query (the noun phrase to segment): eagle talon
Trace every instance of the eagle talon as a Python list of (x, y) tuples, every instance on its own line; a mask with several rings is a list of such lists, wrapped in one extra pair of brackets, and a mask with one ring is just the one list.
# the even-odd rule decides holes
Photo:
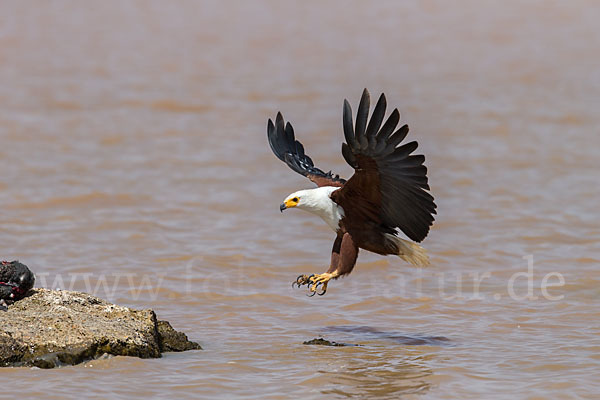
[[(319, 295), (319, 296), (323, 296), (326, 293), (327, 289), (327, 282), (319, 281), (317, 281), (317, 282), (312, 285), (311, 285), (309, 290), (313, 293), (315, 293)], [(318, 290), (320, 286), (322, 286), (322, 290), (319, 292)]]
[(296, 284), (299, 289), (300, 287), (302, 282), (301, 279), (303, 276), (304, 275), (299, 275), (296, 279), (296, 280), (292, 282), (292, 287), (293, 289)]
[[(308, 292), (307, 295), (308, 297), (312, 297), (316, 294), (323, 296), (327, 292), (327, 288), (329, 280), (338, 276), (338, 274), (325, 273), (323, 274), (317, 274), (319, 275), (312, 274), (308, 276), (306, 275), (299, 275), (292, 284), (293, 288), (295, 284), (299, 288), (302, 286), (307, 285)], [(319, 288), (321, 289), (319, 292)]]
[(292, 287), (293, 289), (295, 284), (299, 289), (302, 286), (310, 283), (309, 278), (311, 278), (305, 275), (299, 275), (296, 279), (296, 280), (292, 282)]

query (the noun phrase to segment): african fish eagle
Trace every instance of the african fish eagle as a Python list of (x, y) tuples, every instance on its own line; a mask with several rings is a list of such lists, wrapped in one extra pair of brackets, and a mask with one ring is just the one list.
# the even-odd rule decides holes
[(353, 124), (351, 105), (344, 99), (343, 112), (343, 130), (346, 142), (342, 144), (342, 154), (347, 163), (355, 169), (353, 176), (347, 181), (330, 172), (326, 173), (315, 167), (311, 158), (305, 154), (303, 145), (295, 139), (291, 123), (285, 123), (281, 113), (277, 114), (275, 124), (269, 119), (267, 129), (268, 140), (273, 153), (293, 170), (311, 180), (318, 188), (297, 191), (286, 197), (279, 210), (298, 208), (315, 214), (322, 218), (336, 234), (329, 268), (325, 273), (299, 276), (292, 284), (298, 286), (307, 285), (310, 295), (324, 295), (329, 281), (348, 274), (353, 270), (360, 249), (383, 255), (396, 255), (416, 266), (426, 266), (429, 262), (425, 249), (415, 243), (398, 237), (398, 229), (414, 242), (421, 242), (427, 235), (436, 215), (436, 205), (431, 194), (423, 155), (410, 155), (418, 148), (418, 143), (414, 141), (400, 145), (407, 135), (410, 128), (405, 124), (396, 130), (401, 115), (395, 108), (383, 124), (387, 103), (382, 93), (369, 120), (370, 94), (365, 88), (359, 104), (355, 124)]

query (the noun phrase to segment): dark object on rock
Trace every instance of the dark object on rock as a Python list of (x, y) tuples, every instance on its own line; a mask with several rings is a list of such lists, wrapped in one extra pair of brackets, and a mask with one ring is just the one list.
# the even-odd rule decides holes
[(189, 341), (183, 333), (176, 332), (167, 321), (158, 321), (153, 310), (138, 310), (116, 305), (90, 295), (78, 292), (43, 289), (34, 289), (29, 296), (9, 306), (7, 312), (0, 312), (0, 366), (35, 366), (41, 368), (51, 368), (63, 365), (72, 365), (100, 357), (104, 354), (132, 356), (143, 358), (159, 358), (164, 351), (180, 351), (202, 348), (196, 343)]
[(15, 260), (10, 262), (4, 261), (0, 261), (0, 300), (5, 305), (4, 301), (14, 301), (22, 299), (29, 290), (33, 287), (35, 280), (35, 276), (29, 269), (27, 266)]
[(358, 344), (339, 343), (335, 342), (326, 340), (323, 338), (316, 338), (309, 341), (306, 341), (302, 343), (305, 345), (313, 345), (334, 346), (339, 347), (346, 346), (362, 346)]

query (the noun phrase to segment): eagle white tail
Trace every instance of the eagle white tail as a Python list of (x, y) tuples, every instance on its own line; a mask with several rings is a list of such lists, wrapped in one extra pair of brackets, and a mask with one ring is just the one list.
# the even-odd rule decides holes
[(409, 263), (417, 267), (425, 267), (429, 265), (429, 258), (425, 249), (419, 245), (410, 241), (400, 238), (390, 234), (386, 234), (387, 237), (395, 243), (399, 250), (397, 255), (404, 260)]

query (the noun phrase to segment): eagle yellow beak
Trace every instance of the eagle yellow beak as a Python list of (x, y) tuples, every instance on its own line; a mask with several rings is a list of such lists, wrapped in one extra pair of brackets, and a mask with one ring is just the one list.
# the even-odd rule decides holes
[(295, 207), (298, 203), (298, 198), (294, 197), (296, 198), (285, 200), (280, 206), (280, 210), (282, 213), (284, 209)]

